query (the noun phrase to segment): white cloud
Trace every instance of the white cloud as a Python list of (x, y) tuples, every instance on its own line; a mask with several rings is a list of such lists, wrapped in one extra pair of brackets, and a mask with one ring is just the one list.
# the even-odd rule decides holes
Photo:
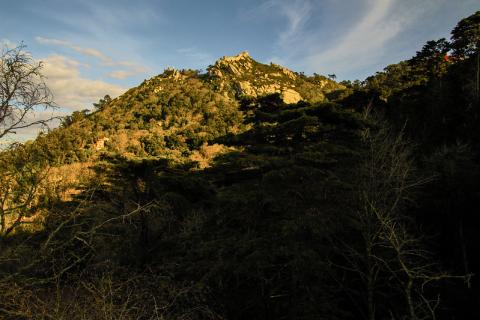
[[(50, 89), (54, 97), (54, 102), (60, 108), (53, 110), (38, 110), (28, 115), (27, 122), (31, 122), (65, 116), (76, 110), (90, 109), (93, 103), (108, 94), (112, 97), (116, 97), (126, 91), (126, 88), (99, 80), (85, 78), (81, 74), (80, 70), (85, 64), (61, 55), (52, 55), (42, 59), (43, 66), (42, 73), (45, 77), (46, 84)], [(8, 144), (14, 141), (23, 141), (34, 138), (43, 128), (38, 125), (28, 127), (18, 130), (4, 139), (0, 139), (0, 144)], [(49, 127), (53, 128), (59, 125), (59, 120), (49, 121)]]
[(66, 116), (70, 113), (62, 110), (54, 109), (56, 110), (38, 110), (33, 113), (30, 113), (27, 117), (25, 122), (30, 123), (41, 120), (47, 121), (45, 125), (35, 124), (22, 129), (18, 129), (0, 140), (0, 144), (8, 145), (16, 141), (23, 141), (30, 140), (36, 137), (40, 132), (44, 132), (49, 129), (55, 128), (59, 126), (61, 121), (61, 118)]
[[(4, 148), (10, 145), (15, 142), (21, 142), (33, 139), (35, 137), (40, 133), (50, 128), (54, 128), (59, 126), (61, 118), (71, 113), (61, 109), (54, 108), (56, 109), (47, 108), (49, 109), (36, 108), (33, 112), (28, 113), (25, 118), (25, 125), (32, 124), (27, 127), (14, 130), (11, 131), (5, 136), (0, 139), (0, 151)], [(38, 121), (45, 121), (45, 124), (33, 124)]]
[(122, 87), (99, 80), (88, 79), (82, 76), (79, 69), (82, 64), (75, 60), (59, 55), (53, 55), (43, 59), (44, 66), (43, 73), (46, 77), (47, 84), (52, 91), (56, 104), (62, 107), (72, 110), (76, 110), (87, 109), (91, 107), (92, 103), (97, 101), (108, 93), (111, 97), (115, 97), (123, 93), (126, 89)]
[(101, 66), (106, 67), (119, 67), (128, 69), (126, 70), (116, 70), (111, 72), (106, 75), (116, 79), (123, 79), (140, 74), (148, 72), (146, 68), (135, 63), (130, 61), (117, 61), (98, 50), (94, 48), (84, 47), (79, 46), (63, 40), (47, 38), (36, 36), (36, 41), (41, 44), (59, 46), (67, 48), (85, 56), (96, 58), (100, 63)]

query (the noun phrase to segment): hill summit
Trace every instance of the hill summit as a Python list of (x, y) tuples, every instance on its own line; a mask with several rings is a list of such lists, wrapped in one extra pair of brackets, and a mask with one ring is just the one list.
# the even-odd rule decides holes
[(294, 72), (282, 66), (272, 63), (268, 65), (260, 63), (251, 58), (247, 51), (244, 51), (235, 56), (226, 56), (216, 61), (214, 65), (208, 68), (208, 75), (215, 79), (220, 85), (220, 89), (233, 90), (238, 96), (245, 96), (258, 97), (276, 93), (280, 94), (285, 103), (296, 103), (301, 100), (307, 100), (311, 102), (323, 101), (325, 98), (324, 94), (342, 87), (338, 84), (322, 76), (318, 76), (311, 78), (306, 77), (302, 74)]
[[(325, 100), (325, 95), (333, 91), (345, 89), (345, 87), (323, 76), (316, 74), (310, 78), (301, 73), (295, 72), (288, 69), (275, 63), (265, 64), (258, 62), (252, 58), (247, 51), (244, 51), (234, 56), (225, 56), (219, 59), (212, 65), (207, 68), (207, 73), (200, 78), (213, 84), (212, 90), (219, 92), (226, 96), (236, 99), (244, 97), (251, 97), (255, 98), (277, 93), (279, 94), (285, 103), (296, 103), (302, 100), (312, 102), (321, 102)], [(198, 76), (198, 74), (193, 74), (191, 70), (179, 70), (169, 67), (160, 75), (151, 79), (146, 81), (147, 85), (157, 79), (172, 80), (176, 81), (185, 79), (192, 76)], [(160, 87), (153, 89), (157, 92), (163, 89)]]

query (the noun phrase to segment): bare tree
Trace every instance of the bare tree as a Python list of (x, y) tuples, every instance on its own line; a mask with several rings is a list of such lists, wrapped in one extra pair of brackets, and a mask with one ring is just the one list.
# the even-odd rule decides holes
[(53, 117), (46, 119), (34, 119), (33, 117), (38, 111), (51, 109), (55, 108), (52, 94), (45, 82), (45, 78), (41, 72), (43, 67), (43, 63), (34, 60), (30, 53), (25, 51), (26, 46), (22, 43), (14, 49), (6, 47), (1, 49), (0, 62), (0, 139), (9, 134), (16, 133), (17, 130), (37, 125), (46, 125)]
[[(406, 214), (407, 204), (413, 200), (416, 189), (428, 182), (431, 178), (421, 178), (415, 171), (412, 158), (412, 148), (402, 135), (394, 132), (384, 123), (380, 123), (380, 127), (373, 132), (367, 129), (362, 136), (366, 149), (362, 160), (357, 169), (359, 176), (357, 197), (358, 205), (356, 213), (351, 217), (359, 237), (357, 243), (348, 243), (337, 239), (343, 260), (342, 264), (336, 266), (355, 276), (362, 283), (360, 291), (347, 292), (355, 302), (359, 296), (364, 297), (363, 311), (365, 319), (374, 320), (389, 314), (389, 318), (415, 320), (434, 319), (441, 303), (439, 295), (432, 294), (436, 291), (431, 285), (441, 280), (454, 279), (469, 281), (471, 275), (452, 275), (443, 271), (435, 262), (432, 255), (425, 246), (424, 239), (416, 229), (414, 219)], [(399, 297), (391, 307), (384, 304), (386, 297)]]

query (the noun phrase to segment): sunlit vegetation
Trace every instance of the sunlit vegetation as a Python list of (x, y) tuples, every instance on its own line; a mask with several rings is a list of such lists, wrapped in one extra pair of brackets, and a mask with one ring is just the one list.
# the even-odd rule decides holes
[[(38, 136), (35, 140), (0, 152), (0, 318), (13, 319), (479, 319), (477, 304), (480, 292), (476, 275), (480, 268), (476, 256), (480, 246), (478, 218), (480, 198), (480, 92), (479, 85), (480, 11), (458, 23), (450, 40), (429, 41), (413, 58), (390, 66), (363, 81), (335, 83), (335, 76), (297, 74), (274, 64), (260, 64), (244, 54), (217, 62), (206, 71), (168, 69), (115, 99), (105, 96), (89, 110), (76, 112), (63, 119), (60, 127)], [(295, 88), (301, 99), (292, 104), (285, 101), (285, 88)]]

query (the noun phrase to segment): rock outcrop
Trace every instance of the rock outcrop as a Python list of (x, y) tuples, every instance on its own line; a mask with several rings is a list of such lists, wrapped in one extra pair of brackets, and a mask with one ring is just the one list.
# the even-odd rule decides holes
[(252, 59), (248, 52), (245, 51), (236, 56), (225, 56), (215, 62), (215, 64), (208, 69), (208, 74), (218, 82), (220, 90), (231, 90), (238, 96), (247, 96), (256, 97), (263, 96), (275, 93), (279, 93), (286, 103), (295, 103), (302, 99), (301, 94), (293, 89), (296, 86), (292, 83), (297, 80), (297, 75), (293, 72), (283, 67), (274, 64), (266, 65), (259, 63)]
[(281, 92), (281, 96), (284, 102), (288, 104), (295, 103), (300, 102), (298, 101), (302, 100), (302, 96), (297, 92), (295, 90), (289, 89), (287, 89)]
[(284, 67), (277, 64), (271, 63), (269, 65), (260, 63), (254, 60), (247, 51), (245, 51), (235, 56), (225, 56), (216, 61), (213, 65), (208, 68), (208, 75), (219, 90), (224, 92), (225, 96), (232, 95), (239, 97), (243, 96), (258, 97), (278, 93), (285, 103), (296, 103), (301, 100), (308, 100), (314, 102), (325, 100), (325, 93), (339, 88), (340, 86), (334, 82), (325, 78), (314, 80), (301, 74), (296, 73)]
[(255, 61), (246, 50), (235, 56), (225, 56), (219, 59), (212, 65), (207, 68), (207, 74), (202, 75), (194, 70), (179, 70), (170, 67), (157, 77), (145, 81), (145, 85), (149, 85), (155, 94), (159, 94), (169, 88), (172, 83), (182, 83), (191, 77), (201, 75), (203, 80), (206, 80), (212, 84), (212, 89), (221, 94), (225, 99), (234, 100), (243, 97), (251, 97), (255, 98), (278, 93), (285, 103), (292, 104), (303, 100), (311, 102), (321, 102), (325, 100), (325, 94), (337, 90), (345, 89), (345, 87), (323, 76), (317, 75), (309, 77), (301, 73), (294, 72), (276, 63), (264, 64)]

